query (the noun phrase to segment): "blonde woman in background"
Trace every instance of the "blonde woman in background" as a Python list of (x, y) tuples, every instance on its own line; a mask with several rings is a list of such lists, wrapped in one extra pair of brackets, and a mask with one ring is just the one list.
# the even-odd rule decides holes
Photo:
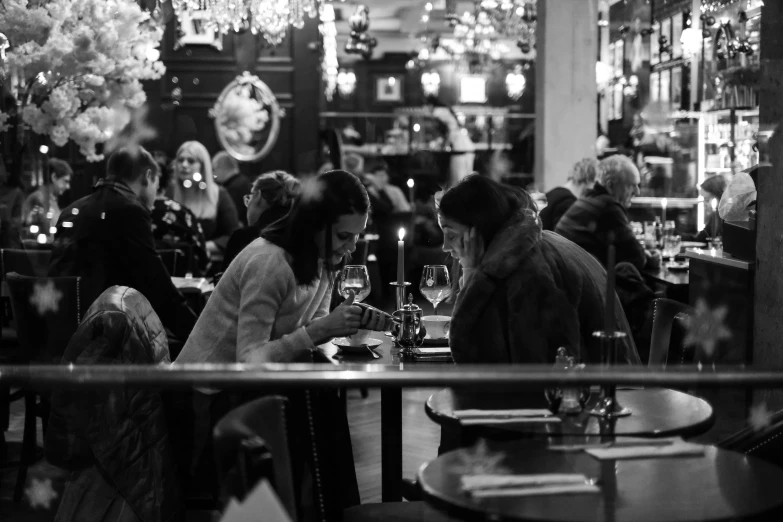
[(182, 143), (177, 152), (175, 165), (177, 180), (171, 189), (169, 197), (191, 210), (196, 217), (204, 232), (208, 254), (211, 259), (220, 258), (232, 233), (240, 227), (237, 210), (227, 191), (216, 184), (212, 171), (211, 158), (205, 146), (195, 140)]

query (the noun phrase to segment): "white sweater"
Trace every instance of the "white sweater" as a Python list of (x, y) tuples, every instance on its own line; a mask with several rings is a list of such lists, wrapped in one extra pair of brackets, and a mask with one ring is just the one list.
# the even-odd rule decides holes
[(319, 278), (311, 285), (298, 286), (288, 260), (288, 253), (261, 237), (249, 245), (234, 259), (220, 280), (175, 363), (211, 363), (312, 362), (311, 351), (316, 347), (304, 328), (313, 321), (328, 314), (331, 295), (331, 282), (324, 267), (320, 265)]

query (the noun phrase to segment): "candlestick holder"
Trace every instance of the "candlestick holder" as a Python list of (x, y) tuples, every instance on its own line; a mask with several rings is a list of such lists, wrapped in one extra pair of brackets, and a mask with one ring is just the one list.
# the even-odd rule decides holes
[[(616, 385), (602, 385), (600, 399), (589, 414), (603, 418), (613, 418), (627, 416), (631, 414), (631, 410), (620, 405), (616, 397)], [(610, 368), (616, 365), (618, 346), (626, 336), (625, 332), (611, 331), (597, 331), (592, 335), (599, 339), (601, 344), (601, 363), (604, 368)]]
[(407, 301), (407, 295), (408, 288), (412, 284), (409, 282), (391, 282), (390, 285), (394, 287), (396, 303), (396, 307), (395, 310), (399, 310), (403, 308)]

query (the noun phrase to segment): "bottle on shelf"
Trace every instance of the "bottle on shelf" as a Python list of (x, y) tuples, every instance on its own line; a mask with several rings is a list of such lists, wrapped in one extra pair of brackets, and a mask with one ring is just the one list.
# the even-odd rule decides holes
[(664, 231), (662, 222), (660, 217), (656, 216), (655, 221), (654, 227), (656, 244), (660, 248), (662, 244)]

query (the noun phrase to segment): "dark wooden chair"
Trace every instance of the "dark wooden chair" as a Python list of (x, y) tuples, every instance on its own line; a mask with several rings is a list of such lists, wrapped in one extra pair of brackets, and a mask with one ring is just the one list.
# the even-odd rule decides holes
[(187, 270), (186, 266), (187, 264), (187, 259), (184, 252), (179, 249), (158, 249), (157, 252), (160, 257), (170, 276), (184, 276)]
[[(58, 364), (71, 337), (80, 324), (80, 277), (30, 277), (11, 272), (6, 275), (14, 316), (18, 329), (19, 351), (15, 364)], [(49, 403), (45, 393), (32, 389), (21, 389), (21, 395), (25, 401), (25, 416), (22, 449), (14, 495), (15, 502), (21, 500), (28, 468), (36, 460), (36, 418), (41, 416), (45, 434), (49, 415)]]
[(717, 447), (755, 456), (783, 468), (783, 411), (778, 411), (770, 416), (769, 425), (761, 429), (757, 429), (751, 426), (743, 429), (718, 443)]
[(699, 361), (702, 357), (694, 346), (688, 347), (684, 346), (684, 341), (687, 325), (687, 319), (694, 314), (694, 310), (691, 306), (666, 298), (658, 298), (653, 301), (653, 322), (648, 365), (651, 369), (660, 369), (672, 364), (679, 365), (692, 364)]

